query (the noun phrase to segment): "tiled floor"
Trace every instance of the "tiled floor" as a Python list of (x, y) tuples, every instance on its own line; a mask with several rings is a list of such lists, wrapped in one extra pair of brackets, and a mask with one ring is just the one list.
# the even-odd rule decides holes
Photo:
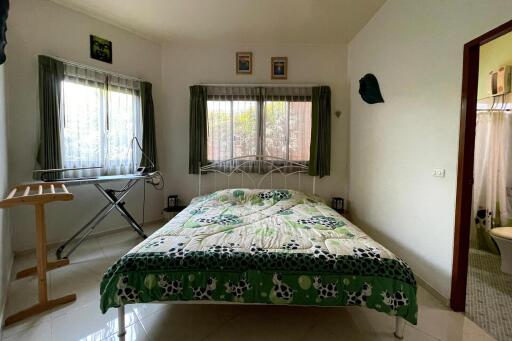
[(501, 260), (500, 256), (481, 250), (470, 248), (469, 255), (469, 265), (466, 298), (466, 313), (468, 317), (500, 341), (512, 340), (512, 275), (503, 273), (500, 268), (501, 264)]
[[(126, 306), (127, 340), (314, 340), (393, 340), (394, 318), (368, 309), (353, 307), (329, 308), (315, 308), (267, 306), (206, 305), (168, 304), (141, 304)], [(116, 311), (111, 309), (104, 316), (99, 310), (99, 284), (104, 270), (140, 241), (132, 230), (90, 239), (72, 255), (70, 266), (49, 272), (51, 298), (74, 292), (79, 296), (76, 302), (18, 323), (3, 330), (3, 341), (28, 340), (115, 340), (118, 326)], [(461, 314), (450, 311), (420, 287), (418, 293), (420, 307), (418, 326), (406, 325), (405, 340), (445, 340), (449, 341), (466, 340), (494, 340), (477, 326)], [(7, 315), (32, 305), (36, 300), (36, 280), (32, 277), (11, 282), (7, 304)], [(16, 258), (13, 271), (17, 271), (35, 263), (34, 255)], [(148, 226), (146, 230), (152, 232), (159, 226)], [(50, 255), (54, 257), (54, 250), (50, 250)]]

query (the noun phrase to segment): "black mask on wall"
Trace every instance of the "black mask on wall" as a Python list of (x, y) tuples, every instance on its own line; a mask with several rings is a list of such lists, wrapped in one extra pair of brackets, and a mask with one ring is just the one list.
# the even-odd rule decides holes
[(5, 50), (5, 46), (7, 42), (6, 38), (6, 34), (7, 28), (6, 23), (8, 15), (9, 5), (9, 0), (0, 0), (0, 65), (4, 63), (6, 59)]
[(372, 74), (367, 74), (359, 80), (360, 85), (359, 92), (361, 96), (364, 101), (370, 104), (380, 103), (384, 102), (381, 94), (380, 89), (377, 78)]

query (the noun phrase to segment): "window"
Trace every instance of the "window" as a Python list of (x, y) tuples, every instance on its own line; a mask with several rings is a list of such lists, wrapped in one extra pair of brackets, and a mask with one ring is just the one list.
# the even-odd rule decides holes
[(252, 88), (248, 87), (228, 88), (208, 87), (207, 114), (208, 118), (207, 157), (209, 161), (218, 161), (250, 155), (261, 155), (277, 157), (292, 161), (305, 162), (309, 161), (311, 130), (311, 98), (309, 89), (302, 89), (298, 94), (296, 88)]
[(63, 115), (61, 115), (61, 139), (63, 167), (68, 168), (95, 167), (103, 167), (103, 169), (94, 169), (69, 172), (68, 176), (88, 176), (132, 173), (134, 168), (140, 158), (139, 148), (132, 148), (133, 137), (141, 140), (142, 130), (140, 99), (140, 84), (135, 81), (112, 76), (108, 76), (102, 73), (69, 65), (66, 65), (62, 94)]
[(208, 106), (208, 137), (207, 141), (208, 151), (208, 160), (224, 160), (238, 157), (258, 154), (258, 112), (257, 108), (258, 104), (256, 101), (224, 100), (209, 100), (207, 104)]
[(263, 155), (274, 156), (286, 159), (292, 161), (309, 161), (311, 130), (311, 102), (281, 101), (265, 101), (263, 105), (263, 118), (264, 122), (263, 145)]

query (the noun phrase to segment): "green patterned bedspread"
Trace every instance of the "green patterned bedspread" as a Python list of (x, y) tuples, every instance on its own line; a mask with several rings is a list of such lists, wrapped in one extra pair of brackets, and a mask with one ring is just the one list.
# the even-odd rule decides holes
[(246, 303), (311, 305), (320, 306), (363, 306), (402, 317), (415, 325), (417, 320), (416, 282), (409, 266), (317, 198), (296, 191), (278, 190), (228, 189), (194, 199), (188, 207), (163, 227), (130, 251), (105, 272), (101, 285), (101, 311), (124, 304), (161, 301), (207, 300)]

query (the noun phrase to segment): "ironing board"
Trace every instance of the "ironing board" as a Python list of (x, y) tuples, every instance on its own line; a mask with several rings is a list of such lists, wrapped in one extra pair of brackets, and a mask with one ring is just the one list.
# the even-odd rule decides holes
[[(101, 221), (107, 217), (113, 210), (117, 210), (133, 229), (136, 232), (143, 238), (147, 238), (142, 228), (126, 209), (123, 199), (134, 187), (140, 181), (144, 181), (151, 178), (156, 173), (149, 173), (145, 174), (134, 174), (124, 175), (102, 176), (64, 180), (58, 180), (70, 186), (92, 185), (107, 199), (108, 203), (89, 221), (56, 250), (56, 255), (59, 260), (68, 258), (85, 239), (91, 234)], [(116, 190), (104, 187), (106, 183), (122, 181), (126, 182), (124, 186), (121, 190)], [(69, 248), (65, 254), (62, 253), (68, 246)]]
[(6, 326), (34, 315), (54, 308), (59, 305), (71, 302), (76, 300), (76, 295), (74, 294), (51, 300), (48, 300), (46, 272), (69, 264), (69, 260), (65, 259), (56, 261), (47, 261), (47, 254), (45, 216), (44, 205), (54, 201), (69, 201), (73, 199), (73, 194), (71, 194), (63, 183), (33, 183), (26, 185), (20, 185), (13, 188), (5, 199), (0, 202), (0, 208), (8, 208), (21, 205), (31, 205), (35, 207), (36, 227), (36, 248), (37, 266), (26, 269), (17, 273), (16, 278), (17, 279), (37, 274), (38, 278), (38, 289), (39, 303), (6, 318), (5, 323)]

